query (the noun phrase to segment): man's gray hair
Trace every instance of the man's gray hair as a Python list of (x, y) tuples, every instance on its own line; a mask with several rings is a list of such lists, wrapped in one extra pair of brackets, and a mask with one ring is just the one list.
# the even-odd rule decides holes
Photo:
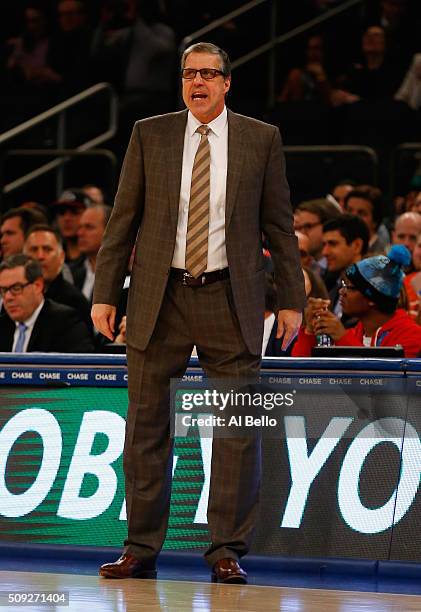
[(181, 68), (184, 68), (187, 57), (192, 53), (199, 53), (216, 55), (219, 57), (221, 64), (221, 70), (226, 78), (231, 75), (231, 65), (229, 57), (227, 53), (223, 50), (215, 45), (211, 43), (204, 42), (200, 42), (192, 45), (187, 48), (183, 53), (181, 60)]

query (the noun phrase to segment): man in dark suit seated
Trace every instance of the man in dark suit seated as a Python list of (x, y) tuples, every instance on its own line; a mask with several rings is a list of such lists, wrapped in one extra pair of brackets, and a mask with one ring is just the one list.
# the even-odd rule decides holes
[(85, 257), (76, 265), (72, 266), (72, 272), (75, 284), (82, 292), (91, 304), (95, 277), (96, 263), (97, 256), (101, 245), (104, 232), (111, 214), (112, 208), (104, 204), (97, 204), (91, 206), (83, 212), (80, 220), (78, 232), (78, 244), (81, 254)]
[(89, 329), (92, 329), (92, 321), (90, 315), (90, 304), (82, 293), (78, 288), (67, 281), (63, 276), (63, 268), (65, 256), (61, 238), (55, 230), (47, 225), (42, 224), (37, 224), (30, 229), (26, 237), (24, 248), (24, 253), (40, 263), (44, 280), (45, 286), (44, 296), (61, 304), (67, 305), (76, 310), (82, 319), (87, 324)]
[(75, 310), (69, 307), (44, 298), (44, 283), (41, 266), (38, 262), (21, 253), (7, 259), (0, 264), (0, 294), (3, 298), (3, 303), (5, 311), (0, 317), (0, 352), (50, 352), (79, 353), (94, 352), (94, 347), (87, 327)]

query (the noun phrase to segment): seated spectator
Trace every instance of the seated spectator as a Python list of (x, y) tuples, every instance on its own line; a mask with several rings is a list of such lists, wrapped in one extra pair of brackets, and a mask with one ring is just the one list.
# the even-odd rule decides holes
[(47, 225), (35, 225), (28, 231), (24, 247), (24, 253), (40, 263), (42, 271), (45, 287), (45, 297), (73, 308), (77, 311), (80, 317), (87, 325), (90, 330), (92, 327), (92, 321), (90, 315), (90, 304), (78, 288), (63, 278), (64, 254), (60, 236), (54, 229)]
[(47, 219), (39, 212), (35, 210), (26, 208), (12, 208), (2, 215), (0, 219), (0, 248), (3, 258), (5, 258), (15, 254), (22, 253), (25, 240), (25, 236), (31, 226), (40, 223), (46, 223)]
[(108, 220), (111, 214), (112, 208), (106, 205), (93, 205), (82, 213), (78, 231), (78, 244), (80, 252), (84, 257), (83, 261), (72, 267), (72, 271), (76, 286), (80, 289), (85, 297), (91, 302), (95, 277), (95, 272), (97, 255), (101, 246), (102, 240)]
[(327, 269), (335, 279), (335, 283), (328, 287), (332, 310), (338, 317), (342, 317), (342, 308), (340, 300), (341, 275), (350, 265), (359, 261), (366, 255), (368, 247), (369, 237), (369, 232), (366, 224), (358, 216), (344, 214), (339, 217), (326, 222), (323, 226), (323, 246), (322, 253), (327, 261)]
[(338, 182), (331, 190), (331, 194), (335, 200), (339, 205), (342, 211), (345, 212), (345, 198), (347, 194), (355, 188), (356, 184), (352, 179), (344, 179)]
[(82, 261), (83, 257), (80, 252), (78, 242), (78, 232), (80, 221), (83, 211), (93, 203), (92, 199), (80, 189), (68, 189), (61, 194), (59, 199), (52, 204), (56, 223), (63, 240), (65, 253), (66, 262), (75, 264), (76, 265)]
[[(407, 212), (414, 211), (415, 202), (417, 197), (419, 193), (419, 188), (411, 184), (407, 190), (405, 189), (399, 193), (395, 195), (393, 201), (395, 217)], [(417, 212), (421, 213), (421, 209)]]
[(13, 256), (0, 263), (0, 294), (3, 298), (4, 313), (0, 317), (0, 351), (7, 352), (53, 352), (76, 353), (94, 352), (94, 348), (88, 329), (75, 310), (69, 307), (44, 298), (44, 282), (40, 264), (22, 254)]
[(310, 240), (309, 236), (299, 231), (295, 231), (295, 235), (297, 236), (299, 252), (300, 254), (301, 266), (310, 268), (312, 265), (314, 260), (310, 252)]
[(411, 212), (415, 212), (421, 215), (421, 191), (419, 192), (418, 192), (416, 196), (413, 204), (410, 209)]
[[(392, 240), (393, 244), (402, 244), (412, 253), (416, 244), (418, 236), (421, 231), (421, 215), (416, 212), (406, 212), (396, 218), (393, 231), (392, 232)], [(412, 264), (407, 271), (412, 271)]]
[[(385, 33), (386, 43), (390, 54), (400, 63), (405, 64), (409, 61), (417, 45), (416, 41), (419, 31), (419, 21), (414, 10), (418, 3), (407, 0), (382, 0), (379, 2), (367, 2), (366, 8), (373, 23), (375, 22), (381, 25)], [(370, 13), (374, 8), (374, 13)]]
[(348, 213), (358, 216), (365, 222), (369, 231), (370, 238), (367, 254), (384, 254), (388, 249), (390, 245), (390, 238), (388, 230), (382, 222), (383, 216), (383, 204), (381, 190), (370, 185), (359, 185), (349, 192), (345, 198), (345, 206)]
[(126, 143), (134, 123), (137, 119), (170, 111), (175, 101), (173, 92), (175, 85), (177, 54), (175, 36), (173, 30), (165, 24), (161, 14), (162, 5), (154, 0), (147, 2), (138, 2), (136, 6), (136, 17), (134, 23), (129, 26), (115, 31), (109, 37), (106, 31), (97, 31), (92, 52), (97, 77), (112, 83), (119, 93), (120, 112), (118, 146), (121, 146), (120, 140)]
[(319, 35), (313, 35), (307, 41), (304, 65), (298, 69), (298, 67), (291, 69), (288, 75), (282, 91), (279, 97), (279, 102), (312, 101), (316, 100), (326, 104), (330, 104), (331, 85), (328, 79), (325, 63), (323, 37)]
[(294, 213), (294, 229), (307, 235), (310, 241), (309, 252), (312, 256), (314, 260), (312, 267), (319, 272), (322, 278), (326, 272), (327, 265), (326, 258), (322, 255), (323, 241), (322, 227), (325, 222), (333, 218), (337, 218), (341, 214), (337, 207), (326, 199), (321, 198), (304, 202), (298, 205)]
[(98, 204), (105, 204), (105, 194), (103, 189), (97, 185), (93, 184), (85, 184), (81, 189), (92, 201), (93, 203)]
[(397, 307), (404, 276), (401, 268), (409, 264), (410, 256), (408, 250), (402, 246), (393, 246), (387, 256), (381, 255), (362, 260), (347, 268), (341, 291), (342, 311), (349, 316), (358, 318), (357, 326), (347, 330), (333, 313), (327, 310), (320, 309), (312, 322), (312, 329), (305, 331), (300, 330), (299, 337), (293, 348), (292, 356), (309, 356), (316, 341), (316, 334), (327, 334), (333, 339), (335, 346), (381, 346), (390, 347), (402, 345), (406, 357), (416, 357), (421, 349), (421, 326), (417, 325), (405, 311)]
[(328, 292), (324, 281), (321, 277), (317, 269), (313, 269), (313, 259), (309, 253), (309, 240), (308, 236), (299, 232), (295, 232), (298, 240), (298, 244), (300, 255), (301, 265), (303, 270), (305, 281), (308, 285), (308, 291), (305, 295), (314, 295), (328, 297)]
[(395, 95), (395, 99), (406, 103), (409, 107), (415, 111), (418, 111), (421, 107), (421, 53), (419, 53), (414, 55), (413, 61), (404, 78), (404, 79)]
[(356, 102), (362, 99), (367, 100), (380, 100), (394, 96), (401, 78), (401, 69), (388, 61), (386, 51), (384, 29), (379, 26), (372, 26), (367, 28), (362, 37), (362, 55), (361, 62), (355, 62), (348, 72), (338, 79), (339, 87), (332, 91), (331, 100), (334, 106)]
[(20, 35), (7, 41), (6, 45), (9, 51), (6, 63), (6, 77), (8, 86), (14, 89), (22, 89), (26, 94), (37, 91), (40, 85), (44, 85), (48, 83), (56, 83), (60, 81), (59, 75), (52, 70), (47, 59), (49, 46), (48, 23), (47, 13), (40, 3), (30, 1), (24, 9), (22, 31)]
[(82, 0), (60, 0), (57, 4), (57, 16), (58, 28), (51, 37), (48, 56), (49, 65), (59, 77), (60, 85), (60, 95), (67, 97), (84, 89), (89, 86), (91, 76), (90, 51), (92, 39), (92, 31), (89, 27), (86, 6)]
[(25, 208), (33, 210), (40, 213), (46, 220), (48, 217), (48, 207), (38, 202), (29, 200), (23, 202), (19, 204), (18, 208)]
[(406, 275), (404, 279), (404, 286), (408, 300), (408, 312), (410, 316), (416, 320), (420, 311), (421, 291), (421, 233), (420, 231), (412, 255), (412, 267), (413, 271)]

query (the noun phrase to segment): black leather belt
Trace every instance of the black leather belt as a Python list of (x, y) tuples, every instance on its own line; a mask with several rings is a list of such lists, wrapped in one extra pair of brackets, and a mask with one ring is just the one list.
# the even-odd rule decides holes
[(190, 273), (185, 270), (176, 268), (171, 268), (170, 277), (171, 278), (180, 282), (185, 286), (190, 287), (200, 287), (219, 281), (224, 280), (229, 278), (229, 269), (227, 268), (210, 272), (204, 273), (195, 279)]

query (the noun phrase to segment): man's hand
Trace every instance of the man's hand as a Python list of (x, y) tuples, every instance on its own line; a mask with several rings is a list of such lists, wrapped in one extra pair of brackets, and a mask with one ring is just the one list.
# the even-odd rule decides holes
[(93, 304), (91, 311), (91, 315), (93, 323), (96, 329), (105, 336), (112, 342), (114, 341), (115, 315), (116, 317), (116, 307), (111, 305), (105, 304)]
[(307, 305), (305, 309), (305, 319), (306, 329), (307, 333), (312, 334), (314, 333), (314, 323), (318, 318), (321, 312), (326, 311), (330, 304), (330, 299), (316, 298), (312, 297), (308, 297), (307, 301)]
[(296, 336), (297, 335), (302, 322), (302, 313), (294, 310), (287, 309), (283, 309), (278, 312), (277, 322), (278, 320), (278, 328), (276, 338), (278, 339), (284, 336), (281, 349), (285, 351)]
[(335, 341), (339, 340), (346, 332), (346, 329), (336, 315), (330, 311), (324, 311), (319, 314), (317, 319), (314, 323), (314, 334), (327, 334)]

